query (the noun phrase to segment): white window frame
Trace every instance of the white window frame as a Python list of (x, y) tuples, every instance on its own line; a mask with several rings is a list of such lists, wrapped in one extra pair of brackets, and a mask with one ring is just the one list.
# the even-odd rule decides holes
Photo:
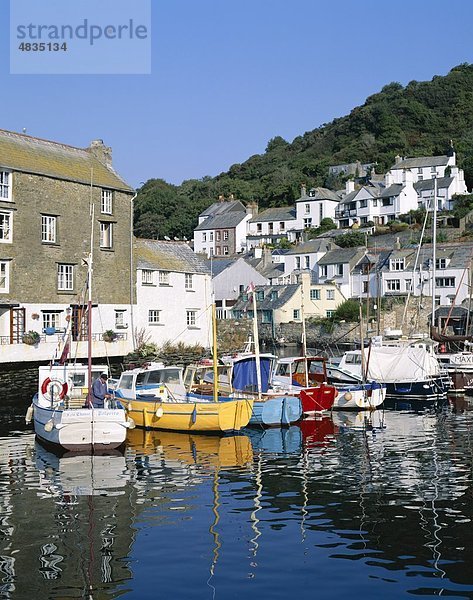
[(113, 214), (113, 191), (108, 189), (101, 189), (101, 214)]
[(223, 233), (223, 241), (227, 241), (229, 238), (229, 234), (228, 230), (224, 230)]
[(449, 276), (451, 277), (436, 277), (436, 287), (439, 288), (454, 288), (455, 286), (455, 277)]
[(296, 256), (295, 261), (296, 261), (295, 266), (296, 269), (299, 270), (301, 269), (301, 258), (300, 256)]
[(293, 320), (297, 321), (300, 320), (300, 310), (298, 309), (293, 309)]
[(212, 231), (210, 232), (209, 233), (209, 241), (212, 242), (214, 241), (214, 232)]
[(227, 246), (223, 246), (223, 255), (229, 255), (229, 247)]
[(304, 218), (304, 228), (308, 228), (312, 227), (312, 218), (310, 217), (306, 218)]
[(197, 310), (193, 309), (187, 309), (186, 312), (186, 319), (187, 327), (190, 327), (195, 328), (196, 326), (196, 320)]
[(0, 261), (0, 293), (9, 293), (9, 285), (10, 265), (10, 261)]
[(194, 289), (193, 284), (193, 274), (189, 273), (185, 273), (185, 289), (188, 290), (192, 290)]
[(320, 268), (320, 276), (323, 277), (327, 277), (328, 273), (327, 265), (321, 265)]
[(2, 217), (0, 224), (0, 243), (12, 243), (13, 221), (13, 213), (10, 211), (0, 211), (0, 217)]
[(60, 311), (55, 311), (42, 311), (42, 330), (53, 328), (54, 329), (60, 329)]
[(115, 309), (115, 328), (122, 328), (122, 329), (127, 327), (127, 323), (125, 321), (126, 310), (124, 309)]
[(405, 269), (405, 259), (403, 258), (396, 258), (390, 260), (390, 271), (398, 272), (399, 271), (404, 271)]
[(161, 310), (157, 309), (149, 309), (148, 312), (148, 324), (151, 325), (157, 325), (162, 324), (161, 317)]
[(0, 199), (4, 201), (6, 200), (9, 201), (11, 200), (11, 177), (12, 175), (10, 171), (0, 170)]
[(58, 291), (74, 291), (74, 265), (65, 263), (58, 263), (57, 268), (57, 287)]
[(100, 249), (109, 249), (113, 248), (113, 223), (104, 221), (100, 221)]
[(41, 215), (41, 239), (42, 243), (56, 243), (57, 239), (57, 217), (50, 215)]
[(169, 286), (170, 285), (170, 281), (169, 277), (170, 273), (169, 271), (159, 271), (159, 276), (158, 274), (159, 281), (159, 285), (165, 286)]
[(386, 290), (388, 291), (395, 292), (399, 292), (400, 290), (401, 285), (400, 283), (400, 279), (386, 279)]
[(313, 300), (320, 300), (320, 289), (311, 289), (310, 292), (310, 299)]
[(154, 285), (154, 281), (153, 274), (154, 274), (153, 270), (149, 269), (142, 269), (141, 272), (141, 281), (142, 285)]
[(206, 232), (203, 232), (202, 235), (202, 242), (206, 242), (207, 240)]
[(436, 269), (438, 270), (442, 270), (447, 268), (447, 258), (437, 258), (436, 261)]
[(221, 241), (221, 233), (220, 231), (216, 231), (216, 241), (219, 242)]
[(336, 265), (336, 269), (337, 275), (342, 276), (343, 276), (343, 263), (337, 263)]
[(335, 300), (335, 290), (333, 289), (330, 289), (326, 290), (326, 300)]
[(305, 206), (305, 214), (310, 214), (311, 210), (310, 212), (310, 203), (306, 203)]
[(305, 269), (310, 269), (310, 256), (306, 256), (304, 257), (305, 265)]

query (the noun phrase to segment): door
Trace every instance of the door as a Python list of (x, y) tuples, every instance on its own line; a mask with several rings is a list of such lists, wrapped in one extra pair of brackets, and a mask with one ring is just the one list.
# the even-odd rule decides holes
[(23, 334), (25, 333), (25, 308), (11, 308), (10, 313), (10, 343), (22, 343)]
[(72, 306), (72, 313), (71, 317), (72, 321), (72, 326), (71, 328), (73, 341), (86, 341), (88, 338), (88, 328), (87, 307), (75, 305), (76, 306)]

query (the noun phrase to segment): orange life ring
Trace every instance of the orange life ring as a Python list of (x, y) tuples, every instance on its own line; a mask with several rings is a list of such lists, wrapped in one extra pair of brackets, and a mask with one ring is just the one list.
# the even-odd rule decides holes
[(57, 385), (62, 389), (56, 394), (53, 393), (53, 397), (62, 400), (66, 395), (68, 391), (68, 383), (62, 382), (58, 379), (52, 379), (48, 377), (43, 382), (41, 386), (41, 391), (44, 396), (49, 397), (51, 396), (51, 387)]

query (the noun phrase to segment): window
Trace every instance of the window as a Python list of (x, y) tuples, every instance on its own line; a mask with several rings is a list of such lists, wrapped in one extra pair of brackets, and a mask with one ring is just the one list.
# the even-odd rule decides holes
[(446, 269), (447, 267), (447, 259), (445, 258), (437, 258), (436, 261), (436, 269)]
[(270, 294), (270, 299), (273, 301), (277, 299), (278, 297), (278, 292), (276, 290), (272, 290)]
[(186, 318), (187, 326), (190, 327), (195, 327), (196, 325), (196, 310), (187, 310), (186, 313)]
[(322, 203), (320, 203), (319, 206), (319, 221), (321, 221), (324, 217), (323, 218), (324, 208)]
[(326, 317), (329, 318), (333, 317), (335, 313), (335, 311), (333, 310), (327, 310), (326, 313)]
[(310, 257), (308, 256), (303, 257), (305, 258), (305, 269), (309, 269), (310, 267)]
[(340, 263), (336, 265), (336, 271), (337, 275), (342, 276), (343, 276), (343, 265), (344, 264)]
[(369, 289), (369, 283), (368, 281), (364, 281), (363, 284), (363, 293), (366, 294), (368, 293)]
[(383, 208), (385, 206), (391, 206), (394, 204), (394, 200), (393, 197), (388, 197), (390, 198), (384, 198), (382, 201)]
[(270, 310), (263, 310), (262, 313), (262, 323), (272, 323), (272, 311)]
[(100, 248), (112, 248), (113, 242), (112, 236), (112, 232), (113, 224), (108, 222), (100, 222)]
[(113, 198), (113, 191), (111, 190), (102, 189), (101, 196), (101, 213), (106, 214), (112, 214), (112, 210), (113, 206), (112, 202)]
[(296, 259), (296, 269), (300, 269), (301, 267), (301, 257), (297, 256)]
[(10, 172), (0, 171), (0, 198), (3, 199), (10, 199)]
[(151, 325), (161, 324), (161, 319), (160, 315), (161, 311), (156, 309), (150, 309), (148, 312), (148, 324)]
[(144, 269), (141, 271), (142, 277), (142, 285), (153, 285), (153, 271), (148, 269)]
[(437, 174), (436, 168), (437, 167), (433, 166), (431, 168), (431, 173), (436, 174)]
[(0, 293), (9, 293), (9, 261), (0, 261)]
[(327, 277), (327, 265), (324, 265), (320, 266), (320, 276), (323, 277)]
[(223, 253), (224, 255), (228, 255), (229, 253), (229, 247), (227, 246), (223, 246)]
[(43, 330), (50, 329), (59, 329), (60, 325), (60, 313), (56, 311), (43, 311), (42, 317), (43, 323)]
[(280, 231), (284, 231), (285, 229), (285, 222), (280, 222), (279, 225)]
[(9, 212), (0, 212), (0, 242), (12, 242), (12, 214)]
[(213, 242), (214, 238), (214, 234), (215, 233), (211, 232), (209, 234), (209, 241), (212, 242)]
[(121, 309), (116, 309), (115, 312), (115, 328), (125, 328), (127, 327), (127, 323), (125, 321), (125, 317), (126, 311)]
[(300, 320), (300, 310), (298, 309), (294, 309), (293, 312), (293, 320)]
[(406, 279), (405, 282), (405, 288), (406, 292), (408, 292), (412, 291), (412, 280), (410, 279)]
[(310, 218), (304, 218), (304, 228), (310, 228), (312, 225), (312, 218), (308, 217)]
[(335, 290), (331, 289), (327, 289), (329, 290), (326, 290), (326, 299), (329, 300), (334, 300), (335, 298)]
[(228, 230), (224, 230), (223, 233), (223, 241), (227, 241), (229, 238), (229, 234)]
[(400, 291), (400, 280), (398, 279), (393, 279), (391, 280), (386, 280), (386, 287), (387, 291)]
[(305, 213), (308, 214), (310, 213), (310, 203), (306, 203), (308, 204), (305, 204)]
[(56, 243), (56, 227), (57, 219), (55, 216), (43, 215), (41, 217), (41, 241), (44, 243)]
[(377, 207), (378, 203), (378, 201), (379, 200), (375, 199), (373, 201), (373, 207)]
[(271, 221), (268, 225), (268, 227), (269, 233), (273, 233), (274, 227), (274, 225)]
[(262, 233), (262, 223), (257, 223), (257, 233)]
[(205, 232), (203, 232), (202, 237), (202, 241), (205, 242), (207, 241), (207, 237)]
[(57, 283), (59, 291), (72, 291), (74, 288), (73, 284), (74, 266), (69, 264), (58, 264), (58, 268), (57, 273), (58, 277), (58, 281)]
[(221, 241), (221, 233), (222, 232), (218, 231), (216, 233), (216, 241), (219, 242)]
[(259, 301), (263, 301), (264, 299), (264, 292), (263, 290), (260, 290), (256, 291), (256, 300)]
[(360, 201), (359, 208), (366, 208), (367, 206), (367, 200), (365, 199), (361, 200)]
[(436, 278), (436, 286), (439, 287), (455, 287), (455, 277), (439, 277), (441, 278)]
[(216, 255), (221, 255), (221, 248), (222, 247), (218, 246), (216, 248)]
[(192, 290), (193, 288), (193, 275), (188, 273), (185, 273), (185, 289), (188, 290)]
[(310, 299), (313, 300), (320, 300), (320, 289), (311, 289), (310, 292)]
[(418, 175), (418, 181), (422, 181), (423, 179), (423, 175)]
[(393, 271), (404, 271), (405, 267), (405, 262), (404, 258), (397, 258), (395, 259), (391, 259), (390, 264), (390, 270)]
[(366, 225), (368, 221), (368, 217), (361, 217), (361, 224)]
[(159, 271), (159, 284), (162, 285), (169, 285), (169, 272), (167, 271)]

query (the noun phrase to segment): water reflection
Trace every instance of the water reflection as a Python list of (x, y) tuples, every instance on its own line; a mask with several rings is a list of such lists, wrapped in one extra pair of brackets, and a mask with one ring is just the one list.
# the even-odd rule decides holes
[(94, 598), (122, 596), (132, 598), (227, 598), (243, 595), (248, 598), (297, 596), (302, 599), (314, 598), (315, 584), (319, 598), (338, 598), (342, 595), (397, 598), (410, 594), (470, 598), (473, 592), (471, 521), (473, 517), (473, 414), (469, 401), (444, 406), (439, 412), (388, 411), (337, 413), (285, 429), (249, 430), (238, 436), (218, 437), (137, 430), (131, 431), (125, 454), (106, 456), (55, 455), (36, 444), (31, 434), (17, 431), (0, 439), (0, 598)]

